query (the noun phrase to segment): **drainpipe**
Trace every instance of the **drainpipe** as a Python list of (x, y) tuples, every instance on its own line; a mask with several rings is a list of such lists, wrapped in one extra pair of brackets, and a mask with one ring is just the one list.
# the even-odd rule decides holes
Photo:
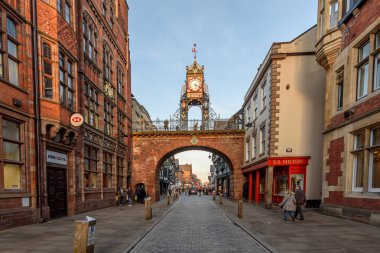
[(36, 187), (37, 203), (39, 210), (39, 222), (43, 222), (42, 213), (42, 203), (43, 199), (41, 177), (41, 168), (40, 145), (41, 128), (40, 109), (40, 100), (39, 81), (38, 58), (38, 50), (37, 29), (37, 25), (36, 0), (30, 0), (31, 4), (32, 30), (33, 66), (33, 76), (34, 98), (35, 124), (35, 147), (36, 157), (35, 155), (36, 161), (36, 173), (37, 183)]

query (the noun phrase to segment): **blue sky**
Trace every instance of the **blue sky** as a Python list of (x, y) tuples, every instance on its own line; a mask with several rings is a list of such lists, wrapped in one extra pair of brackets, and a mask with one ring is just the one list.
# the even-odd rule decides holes
[[(205, 78), (209, 88), (211, 106), (221, 118), (228, 118), (240, 109), (245, 95), (259, 67), (273, 42), (286, 41), (291, 40), (317, 23), (317, 0), (187, 0), (128, 0), (129, 10), (129, 25), (132, 78), (132, 92), (140, 103), (144, 105), (150, 114), (152, 120), (169, 118), (179, 107), (179, 102), (181, 87), (185, 80), (186, 66), (192, 64), (193, 60), (192, 48), (193, 42), (197, 43), (198, 63), (205, 66)], [(189, 118), (200, 118), (200, 109), (192, 108), (189, 113)]]

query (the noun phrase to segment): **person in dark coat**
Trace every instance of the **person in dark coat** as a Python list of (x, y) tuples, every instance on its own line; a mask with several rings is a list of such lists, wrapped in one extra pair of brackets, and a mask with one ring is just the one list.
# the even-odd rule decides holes
[(304, 217), (302, 209), (302, 205), (305, 203), (306, 199), (304, 191), (303, 191), (299, 185), (298, 183), (297, 185), (295, 195), (296, 203), (296, 207), (295, 216), (294, 216), (296, 219), (299, 212), (300, 216), (300, 220), (304, 220)]

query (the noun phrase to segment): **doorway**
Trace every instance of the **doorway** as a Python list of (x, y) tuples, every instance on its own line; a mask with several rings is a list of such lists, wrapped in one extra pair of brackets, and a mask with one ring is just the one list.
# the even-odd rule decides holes
[(67, 215), (67, 208), (66, 185), (66, 170), (57, 168), (47, 167), (47, 186), (48, 200), (48, 204), (50, 208), (50, 218), (56, 218), (61, 217)]

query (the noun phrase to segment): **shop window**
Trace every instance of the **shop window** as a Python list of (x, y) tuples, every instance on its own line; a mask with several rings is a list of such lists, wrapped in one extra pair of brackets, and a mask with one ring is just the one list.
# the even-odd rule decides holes
[(0, 142), (2, 149), (2, 160), (0, 160), (0, 167), (4, 182), (0, 182), (0, 187), (7, 190), (18, 189), (22, 189), (22, 173), (23, 163), (22, 158), (21, 149), (23, 142), (22, 142), (20, 130), (21, 130), (21, 125), (18, 123), (4, 119), (5, 118), (0, 118), (2, 131), (1, 130)]
[(357, 69), (357, 97), (356, 95), (357, 100), (367, 95), (368, 93), (368, 75), (369, 55), (369, 51), (370, 47), (369, 46), (369, 41), (359, 48), (358, 62)]
[(85, 83), (84, 87), (85, 101), (85, 122), (89, 125), (97, 129), (99, 128), (99, 112), (98, 110), (99, 106), (98, 99), (99, 95), (98, 91), (89, 84)]
[(363, 133), (359, 133), (354, 136), (354, 145), (353, 152), (352, 152), (354, 156), (353, 173), (353, 191), (362, 191), (363, 187), (363, 180), (364, 160), (365, 136), (365, 132), (361, 132)]
[(84, 185), (86, 188), (95, 189), (97, 188), (97, 176), (98, 172), (97, 168), (98, 158), (98, 151), (97, 149), (87, 145), (85, 145), (84, 148)]
[(113, 163), (112, 158), (113, 160), (113, 156), (111, 153), (107, 152), (103, 152), (103, 171), (102, 169), (103, 175), (103, 188), (106, 189), (112, 188), (112, 184), (113, 168)]
[(369, 191), (374, 192), (380, 192), (380, 127), (371, 130), (370, 151), (369, 173)]

